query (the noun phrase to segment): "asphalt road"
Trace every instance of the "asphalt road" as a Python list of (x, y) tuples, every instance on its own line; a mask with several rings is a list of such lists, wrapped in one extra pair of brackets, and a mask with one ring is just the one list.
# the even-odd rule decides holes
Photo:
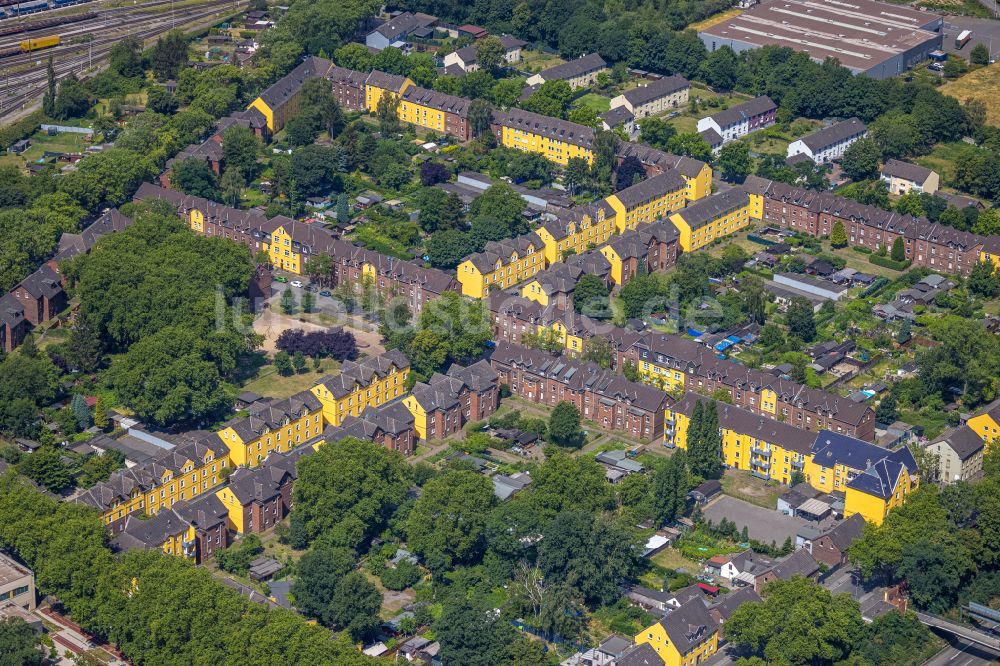
[(923, 666), (984, 666), (997, 663), (999, 655), (979, 646), (954, 639), (949, 646), (925, 662)]

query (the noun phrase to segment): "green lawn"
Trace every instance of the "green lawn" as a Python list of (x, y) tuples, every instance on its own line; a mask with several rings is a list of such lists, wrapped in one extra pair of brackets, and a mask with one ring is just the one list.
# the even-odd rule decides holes
[(313, 372), (311, 361), (308, 365), (305, 372), (284, 376), (280, 375), (272, 364), (266, 365), (261, 368), (256, 377), (245, 384), (243, 390), (252, 391), (260, 395), (280, 399), (285, 398), (311, 387), (322, 377), (338, 369), (341, 364), (331, 359), (323, 359), (320, 372)]
[(953, 179), (956, 166), (966, 151), (970, 150), (971, 146), (962, 142), (936, 144), (930, 154), (915, 158), (913, 161), (927, 168), (933, 169), (940, 175), (942, 183)]
[(668, 547), (655, 554), (650, 558), (653, 563), (659, 566), (667, 569), (676, 570), (682, 569), (689, 574), (696, 575), (701, 569), (700, 565), (695, 561), (686, 557), (678, 550), (672, 547)]
[(544, 53), (526, 49), (522, 49), (522, 69), (532, 72), (538, 72), (555, 66), (561, 64), (566, 61), (557, 55)]
[(591, 109), (598, 115), (603, 113), (609, 110), (611, 101), (609, 98), (593, 93), (587, 93), (575, 101), (573, 105), (580, 107), (586, 107)]

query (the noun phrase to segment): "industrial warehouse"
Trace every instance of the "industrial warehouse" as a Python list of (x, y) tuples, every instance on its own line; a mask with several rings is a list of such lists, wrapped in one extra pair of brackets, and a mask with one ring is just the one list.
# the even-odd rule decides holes
[(941, 48), (943, 19), (941, 15), (904, 6), (869, 0), (853, 0), (846, 2), (835, 0), (780, 0), (756, 5), (739, 15), (703, 30), (698, 34), (710, 52), (726, 45), (739, 52), (772, 44), (791, 48), (806, 53), (818, 63), (832, 57), (856, 74), (864, 74), (877, 79), (892, 77), (927, 59), (932, 51)]

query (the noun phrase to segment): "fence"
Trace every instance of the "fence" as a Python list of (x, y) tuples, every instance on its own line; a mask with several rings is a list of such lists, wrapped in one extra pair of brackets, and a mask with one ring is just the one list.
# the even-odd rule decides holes
[(46, 124), (41, 124), (41, 130), (73, 133), (91, 135), (95, 132), (90, 128), (56, 125)]

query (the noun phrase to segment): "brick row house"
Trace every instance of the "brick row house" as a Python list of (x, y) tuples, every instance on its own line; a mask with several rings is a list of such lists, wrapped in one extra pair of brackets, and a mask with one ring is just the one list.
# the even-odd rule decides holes
[(887, 211), (828, 193), (799, 188), (750, 175), (742, 187), (747, 191), (763, 197), (764, 211), (763, 223), (779, 225), (817, 237), (828, 236), (837, 221), (843, 223), (850, 245), (866, 247), (876, 252), (881, 247), (889, 251), (897, 238), (902, 238), (906, 257), (914, 265), (952, 274), (967, 276), (979, 259), (983, 246), (990, 238), (931, 222), (925, 218)]
[(645, 381), (669, 391), (690, 390), (709, 395), (720, 389), (729, 392), (733, 404), (806, 430), (815, 431), (826, 429), (869, 441), (874, 438), (874, 411), (869, 407), (833, 393), (813, 388), (718, 357), (709, 349), (681, 337), (650, 331), (626, 348), (617, 348), (617, 367), (621, 369), (628, 364), (633, 364)]
[(425, 383), (419, 382), (414, 385), (409, 396), (402, 401), (413, 416), (415, 429), (419, 437), (426, 440), (442, 439), (459, 432), (469, 421), (484, 421), (494, 414), (499, 405), (499, 392), (498, 375), (487, 361), (482, 360), (466, 367), (454, 363), (445, 374), (436, 373)]
[(368, 407), (358, 416), (346, 416), (340, 426), (328, 426), (323, 432), (322, 441), (333, 443), (348, 437), (372, 441), (388, 449), (400, 452), (404, 456), (412, 455), (416, 445), (417, 435), (414, 425), (414, 417), (401, 400), (397, 399), (389, 403), (376, 407)]
[(512, 393), (534, 403), (554, 406), (563, 401), (571, 402), (578, 408), (583, 418), (599, 424), (602, 428), (623, 431), (643, 440), (661, 439), (663, 433), (665, 412), (671, 400), (665, 392), (631, 381), (591, 363), (578, 363), (540, 351), (500, 341), (491, 358), (491, 364), (499, 376), (500, 383), (508, 386)]
[(419, 314), (425, 304), (447, 291), (457, 291), (457, 282), (450, 274), (368, 250), (334, 237), (321, 228), (279, 216), (269, 220), (260, 213), (235, 209), (207, 199), (187, 195), (144, 182), (135, 195), (135, 200), (162, 199), (173, 205), (178, 214), (195, 232), (208, 236), (219, 236), (242, 244), (253, 254), (267, 250), (273, 266), (301, 274), (310, 259), (321, 254), (333, 258), (333, 273), (329, 278), (334, 285), (345, 283), (360, 288), (368, 282), (381, 295), (404, 298), (412, 313)]

